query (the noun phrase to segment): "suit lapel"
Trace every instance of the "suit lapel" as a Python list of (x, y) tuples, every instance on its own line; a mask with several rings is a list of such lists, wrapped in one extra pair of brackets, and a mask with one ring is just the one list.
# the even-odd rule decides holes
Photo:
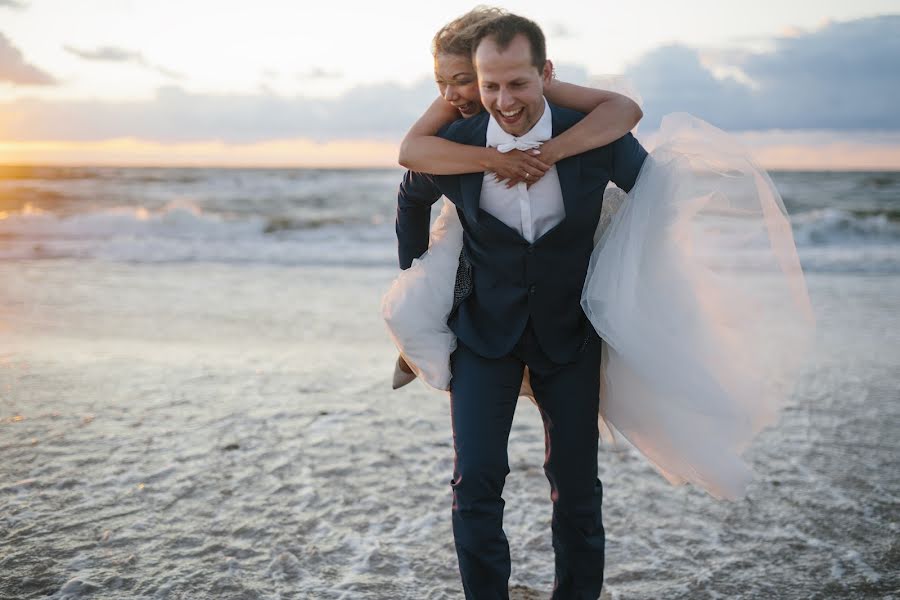
[[(576, 155), (556, 163), (557, 170), (567, 218), (575, 215), (579, 196), (579, 180), (581, 164), (580, 156)], [(464, 212), (468, 220), (474, 223), (479, 221), (480, 199), (484, 174), (479, 172), (461, 175), (459, 180)], [(486, 133), (489, 117), (487, 111), (469, 119), (455, 140), (470, 145), (484, 147), (486, 143)], [(552, 122), (552, 134), (555, 138), (574, 123), (550, 103)]]
[[(580, 173), (580, 154), (559, 161), (556, 165), (567, 219), (574, 216), (577, 206), (579, 177)], [(550, 104), (551, 109), (553, 137), (557, 137), (572, 124), (564, 123), (554, 105)]]
[[(483, 172), (464, 174), (460, 176), (460, 185), (463, 202), (463, 206), (466, 217), (472, 223), (478, 222), (480, 207), (480, 199), (484, 174)], [(466, 139), (459, 140), (470, 145), (484, 147), (486, 143), (486, 133), (489, 117), (485, 110), (483, 113), (469, 120), (470, 126), (467, 130)]]
[(478, 221), (478, 216), (480, 208), (480, 198), (484, 174), (479, 172), (460, 175), (461, 196), (462, 194), (464, 212), (468, 220), (473, 223)]

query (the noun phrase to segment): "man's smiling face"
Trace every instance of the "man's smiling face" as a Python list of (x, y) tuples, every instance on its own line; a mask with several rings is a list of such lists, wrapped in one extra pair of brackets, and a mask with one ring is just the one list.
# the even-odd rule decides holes
[(544, 108), (543, 85), (550, 80), (551, 69), (548, 61), (540, 71), (532, 62), (531, 48), (527, 36), (519, 34), (512, 39), (507, 47), (502, 50), (492, 37), (486, 37), (478, 45), (474, 55), (474, 62), (478, 77), (482, 103), (505, 132), (518, 137), (529, 131), (542, 116)]

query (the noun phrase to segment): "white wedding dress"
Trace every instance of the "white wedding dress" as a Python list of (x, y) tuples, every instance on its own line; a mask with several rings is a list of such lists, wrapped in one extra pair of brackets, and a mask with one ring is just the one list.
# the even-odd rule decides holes
[[(760, 429), (772, 423), (789, 396), (812, 339), (814, 320), (787, 213), (773, 182), (733, 137), (686, 113), (665, 116), (655, 144), (629, 194), (608, 188), (581, 299), (582, 308), (603, 341), (599, 430), (608, 442), (622, 435), (673, 484), (694, 483), (716, 497), (734, 499), (743, 495), (752, 473), (740, 455)], [(445, 391), (450, 383), (449, 358), (457, 342), (446, 323), (451, 307), (463, 232), (454, 205), (445, 199), (441, 214), (432, 226), (429, 250), (398, 276), (382, 300), (382, 312), (390, 333), (402, 356), (424, 383)], [(522, 393), (530, 394), (526, 374)]]

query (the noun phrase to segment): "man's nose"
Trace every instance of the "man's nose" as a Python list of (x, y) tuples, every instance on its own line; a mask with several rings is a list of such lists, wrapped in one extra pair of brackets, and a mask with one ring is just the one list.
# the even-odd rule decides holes
[(499, 108), (502, 110), (507, 110), (511, 108), (515, 103), (515, 101), (511, 94), (508, 91), (500, 90), (497, 103)]

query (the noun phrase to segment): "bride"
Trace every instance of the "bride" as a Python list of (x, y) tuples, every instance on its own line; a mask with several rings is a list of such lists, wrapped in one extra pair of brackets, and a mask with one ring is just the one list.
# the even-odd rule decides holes
[[(582, 294), (581, 307), (604, 342), (601, 364), (600, 430), (607, 440), (624, 437), (672, 484), (694, 483), (716, 497), (735, 499), (744, 493), (752, 473), (740, 455), (760, 429), (773, 422), (790, 393), (813, 333), (814, 321), (787, 214), (774, 183), (731, 136), (696, 118), (683, 113), (665, 116), (654, 146), (627, 198), (608, 189)], [(401, 146), (401, 163), (411, 169), (438, 174), (491, 171), (512, 186), (534, 181), (559, 159), (613, 142), (633, 127), (642, 114), (620, 96), (555, 82), (544, 90), (549, 100), (590, 114), (566, 135), (546, 141), (536, 152), (508, 152), (456, 144), (433, 136), (449, 120), (475, 115), (482, 109), (464, 34), (470, 23), (493, 16), (477, 9), (445, 27), (434, 37), (435, 75), (442, 95), (413, 127)], [(451, 377), (448, 360), (457, 343), (446, 322), (452, 306), (463, 233), (454, 207), (447, 199), (423, 246), (429, 249), (398, 276), (382, 300), (382, 313), (400, 353), (394, 385), (404, 383), (404, 366), (435, 388), (448, 389)], [(526, 372), (521, 394), (531, 395)]]

